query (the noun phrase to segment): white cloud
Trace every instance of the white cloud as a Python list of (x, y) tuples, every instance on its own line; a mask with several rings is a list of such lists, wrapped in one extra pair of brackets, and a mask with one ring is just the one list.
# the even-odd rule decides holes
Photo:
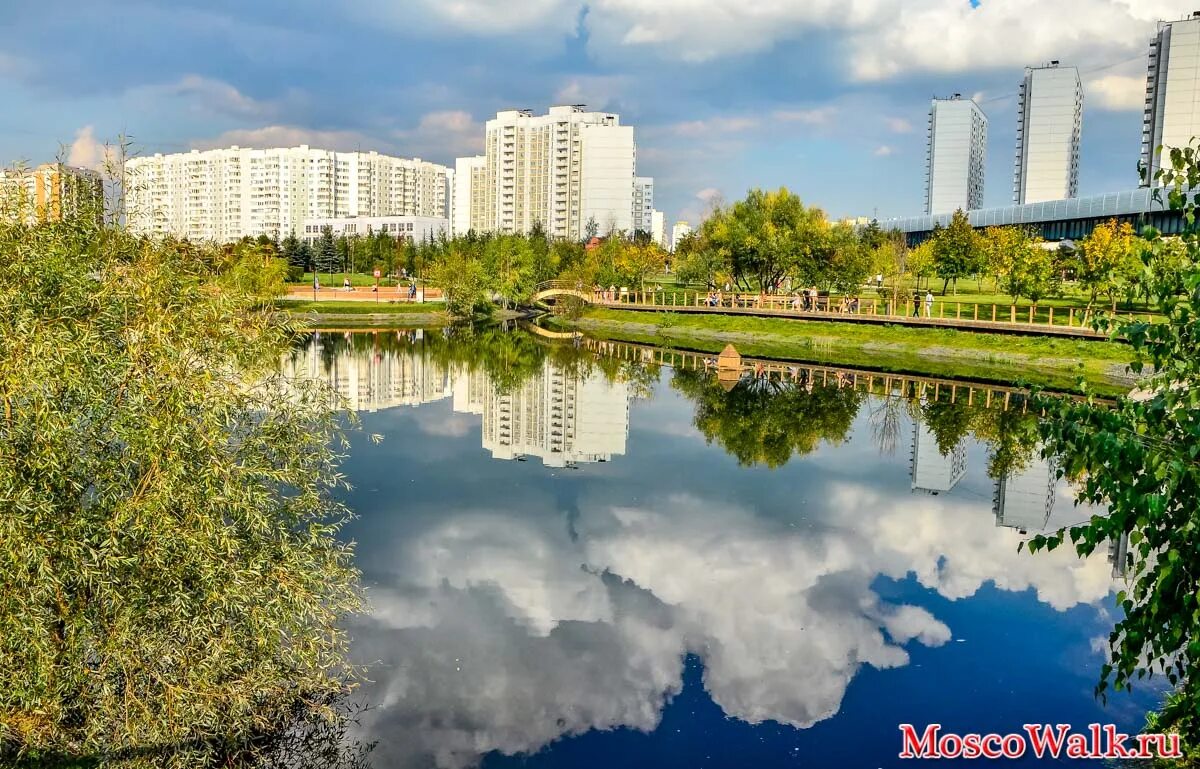
[(888, 145), (881, 145), (876, 147), (872, 154), (876, 157), (886, 157), (894, 154), (894, 149)]
[(482, 124), (474, 120), (471, 114), (462, 110), (445, 110), (427, 113), (420, 118), (415, 128), (398, 130), (393, 133), (403, 155), (433, 159), (453, 165), (453, 158), (461, 156), (480, 153), (483, 148), (484, 129)]
[(226, 147), (233, 145), (254, 148), (287, 147), (306, 145), (316, 148), (344, 151), (381, 149), (381, 144), (378, 140), (355, 131), (318, 130), (288, 125), (270, 125), (254, 129), (238, 129), (227, 131), (213, 138), (191, 141), (191, 147), (198, 149), (208, 149)]
[(1145, 77), (1111, 74), (1090, 80), (1085, 85), (1085, 103), (1090, 106), (1098, 106), (1103, 109), (1117, 111), (1141, 111), (1144, 106), (1146, 83)]
[(879, 80), (914, 71), (949, 73), (985, 68), (1016, 67), (1054, 59), (1070, 63), (1109, 63), (1114, 59), (1142, 53), (1158, 19), (1179, 16), (1179, 3), (1166, 0), (1057, 0), (1051, 4), (1037, 0), (985, 0), (976, 7), (961, 0), (912, 0), (886, 4), (894, 6), (878, 23), (854, 30), (849, 39), (853, 75), (859, 80)]
[(912, 124), (908, 119), (897, 117), (887, 117), (885, 120), (885, 125), (890, 132), (898, 134), (904, 134), (911, 133), (914, 129)]
[(260, 119), (277, 117), (285, 103), (299, 100), (300, 96), (294, 91), (284, 94), (279, 100), (261, 101), (244, 94), (237, 88), (226, 82), (190, 73), (171, 83), (143, 86), (132, 89), (130, 94), (135, 100), (153, 105), (168, 99), (175, 99), (183, 102), (191, 111), (206, 115), (214, 113), (240, 118), (251, 118)]
[(66, 161), (69, 165), (96, 170), (102, 170), (106, 160), (110, 155), (110, 149), (95, 137), (93, 125), (85, 125), (76, 132), (74, 139), (68, 148)]
[[(501, 36), (526, 33), (533, 42), (573, 36), (585, 5), (590, 48), (595, 56), (619, 58), (631, 50), (645, 50), (664, 58), (699, 62), (766, 51), (778, 45), (814, 34), (841, 45), (855, 80), (880, 80), (915, 72), (961, 72), (981, 68), (1018, 67), (1051, 59), (1084, 64), (1107, 64), (1118, 58), (1142, 53), (1158, 18), (1176, 18), (1191, 7), (1169, 0), (986, 0), (976, 6), (963, 0), (760, 0), (749, 12), (744, 0), (591, 0), (519, 0), (501, 5), (485, 0), (422, 0), (421, 5), (445, 28), (471, 34)], [(421, 13), (378, 0), (368, 6), (383, 17), (408, 24)]]

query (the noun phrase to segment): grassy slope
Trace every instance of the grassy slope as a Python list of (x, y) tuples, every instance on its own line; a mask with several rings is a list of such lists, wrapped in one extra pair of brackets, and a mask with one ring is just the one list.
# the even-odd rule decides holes
[(653, 314), (594, 308), (576, 323), (579, 328), (594, 336), (685, 347), (716, 352), (731, 341), (744, 355), (841, 364), (868, 368), (1012, 383), (1023, 382), (1064, 390), (1076, 390), (1081, 376), (1096, 393), (1113, 394), (1129, 391), (1131, 384), (1123, 370), (1131, 354), (1129, 348), (1118, 343), (974, 333), (940, 329), (926, 329), (734, 316)]

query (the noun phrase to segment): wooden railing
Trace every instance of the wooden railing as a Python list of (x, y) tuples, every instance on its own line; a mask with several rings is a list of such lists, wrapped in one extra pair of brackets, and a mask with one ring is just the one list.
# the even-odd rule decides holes
[[(1071, 307), (1003, 305), (941, 298), (929, 303), (895, 302), (882, 298), (860, 299), (820, 296), (812, 299), (798, 296), (721, 294), (712, 295), (699, 291), (634, 291), (618, 289), (593, 292), (595, 303), (608, 306), (652, 307), (658, 309), (684, 308), (719, 313), (723, 310), (749, 311), (758, 310), (798, 316), (853, 316), (863, 319), (889, 319), (895, 322), (922, 325), (981, 327), (988, 325), (1043, 327), (1053, 329), (1073, 329), (1095, 336), (1091, 324), (1097, 311)], [(1107, 312), (1111, 316), (1152, 322), (1150, 315)]]

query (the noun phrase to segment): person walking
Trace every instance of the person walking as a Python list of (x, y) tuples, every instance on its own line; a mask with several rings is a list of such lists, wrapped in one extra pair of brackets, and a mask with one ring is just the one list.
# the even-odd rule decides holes
[(934, 298), (931, 292), (927, 290), (925, 298), (925, 318), (931, 318)]
[(912, 317), (920, 317), (920, 310), (921, 302), (919, 293), (914, 292), (913, 296), (912, 313)]

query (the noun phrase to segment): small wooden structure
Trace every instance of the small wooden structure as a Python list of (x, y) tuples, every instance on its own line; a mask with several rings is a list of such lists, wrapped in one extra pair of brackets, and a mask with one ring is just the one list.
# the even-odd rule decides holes
[(731, 369), (740, 370), (742, 363), (742, 357), (732, 344), (727, 344), (717, 358), (717, 367), (719, 371)]

